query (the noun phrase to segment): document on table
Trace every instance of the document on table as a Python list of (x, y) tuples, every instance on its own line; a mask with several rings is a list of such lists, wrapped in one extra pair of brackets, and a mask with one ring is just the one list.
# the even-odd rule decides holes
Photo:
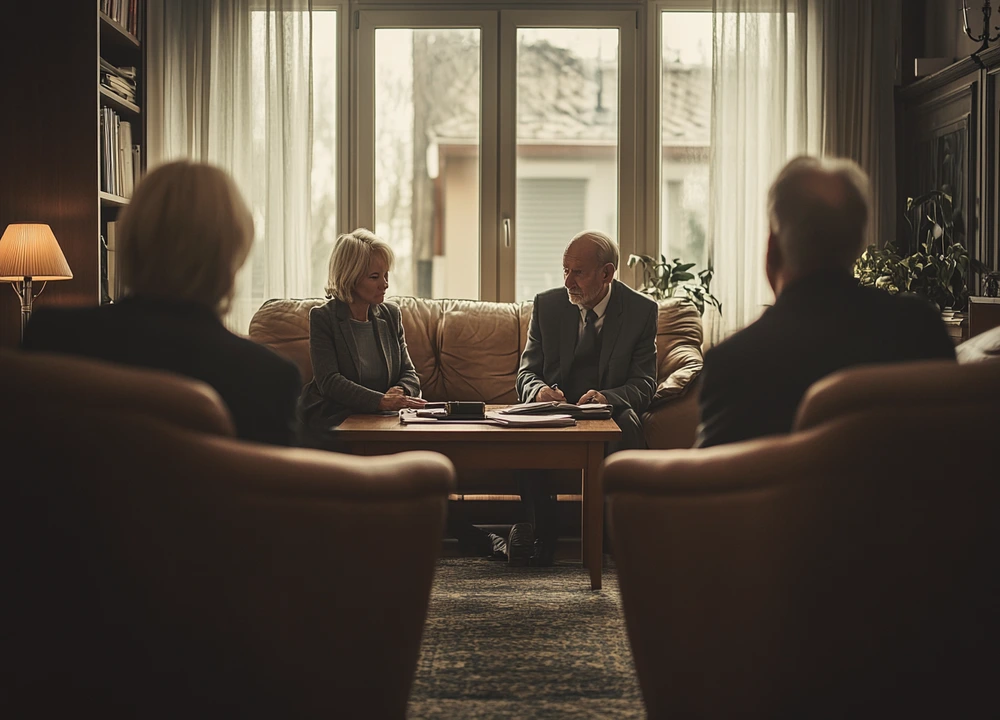
[(501, 414), (501, 411), (488, 411), (484, 419), (460, 419), (450, 418), (445, 415), (433, 415), (410, 408), (399, 409), (400, 422), (404, 424), (483, 424), (507, 427), (561, 427), (572, 426), (576, 424), (576, 420), (568, 414), (517, 415)]

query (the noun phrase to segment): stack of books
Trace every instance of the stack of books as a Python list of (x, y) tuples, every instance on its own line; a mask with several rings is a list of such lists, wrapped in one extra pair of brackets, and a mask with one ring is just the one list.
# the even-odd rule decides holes
[(100, 85), (128, 102), (135, 103), (137, 98), (136, 85), (137, 72), (135, 66), (115, 67), (101, 57), (100, 62)]

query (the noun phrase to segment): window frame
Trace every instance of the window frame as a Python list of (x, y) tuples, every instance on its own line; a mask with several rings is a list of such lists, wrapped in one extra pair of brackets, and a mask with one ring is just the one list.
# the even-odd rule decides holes
[[(626, 267), (629, 253), (658, 254), (660, 241), (661, 122), (660, 113), (661, 13), (672, 11), (712, 11), (712, 0), (545, 0), (537, 3), (497, 0), (474, 2), (470, 0), (315, 0), (315, 9), (335, 9), (338, 13), (338, 81), (340, 89), (337, 174), (343, 188), (338, 209), (344, 231), (374, 222), (374, 202), (369, 203), (359, 188), (365, 187), (374, 200), (374, 162), (361, 163), (372, 143), (373, 118), (363, 118), (363, 98), (373, 92), (373, 86), (363, 89), (362, 78), (374, 78), (371, 58), (362, 57), (362, 14), (370, 24), (374, 13), (393, 12), (399, 22), (376, 27), (473, 27), (467, 22), (482, 15), (494, 17), (492, 40), (497, 64), (493, 69), (498, 74), (517, 58), (500, 57), (503, 16), (532, 12), (551, 19), (551, 27), (578, 27), (580, 14), (624, 13), (633, 19), (632, 75), (635, 88), (635, 102), (631, 109), (631, 152), (627, 160), (621, 140), (619, 144), (619, 237), (621, 256), (618, 279), (635, 288), (641, 279), (637, 270)], [(514, 222), (516, 177), (512, 167), (503, 172), (498, 141), (494, 157), (486, 157), (490, 150), (482, 140), (480, 146), (480, 300), (513, 300), (514, 248), (501, 248), (503, 210), (508, 208)], [(484, 93), (481, 139), (489, 122), (497, 134), (513, 135), (516, 131), (505, 118), (499, 118), (501, 101), (487, 100)], [(486, 45), (491, 42), (483, 24), (482, 49), (484, 85), (488, 68)], [(497, 77), (495, 98), (502, 98), (501, 77)], [(625, 207), (625, 195), (631, 195), (630, 207)], [(501, 290), (508, 276), (510, 288)], [(515, 93), (513, 82), (505, 92)], [(626, 170), (632, 179), (624, 183)], [(624, 123), (620, 113), (620, 134)]]

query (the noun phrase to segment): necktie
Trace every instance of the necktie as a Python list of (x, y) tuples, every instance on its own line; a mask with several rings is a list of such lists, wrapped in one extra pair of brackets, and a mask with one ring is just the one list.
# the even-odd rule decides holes
[(597, 331), (596, 324), (598, 317), (595, 310), (591, 309), (587, 311), (583, 334), (577, 345), (575, 354), (578, 356), (584, 356), (594, 352), (597, 344)]

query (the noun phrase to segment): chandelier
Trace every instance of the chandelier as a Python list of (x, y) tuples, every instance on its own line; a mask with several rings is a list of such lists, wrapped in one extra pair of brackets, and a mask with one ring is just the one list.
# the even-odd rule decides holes
[[(985, 0), (982, 8), (983, 18), (983, 30), (981, 35), (974, 35), (969, 24), (969, 9), (967, 0), (963, 0), (963, 9), (964, 29), (969, 38), (976, 42), (982, 42), (982, 45), (973, 54), (974, 57), (988, 48), (990, 43), (1000, 40), (1000, 32), (993, 36), (990, 35), (990, 20), (992, 12), (991, 4), (990, 0)], [(1000, 27), (999, 26), (992, 29), (1000, 31)]]

